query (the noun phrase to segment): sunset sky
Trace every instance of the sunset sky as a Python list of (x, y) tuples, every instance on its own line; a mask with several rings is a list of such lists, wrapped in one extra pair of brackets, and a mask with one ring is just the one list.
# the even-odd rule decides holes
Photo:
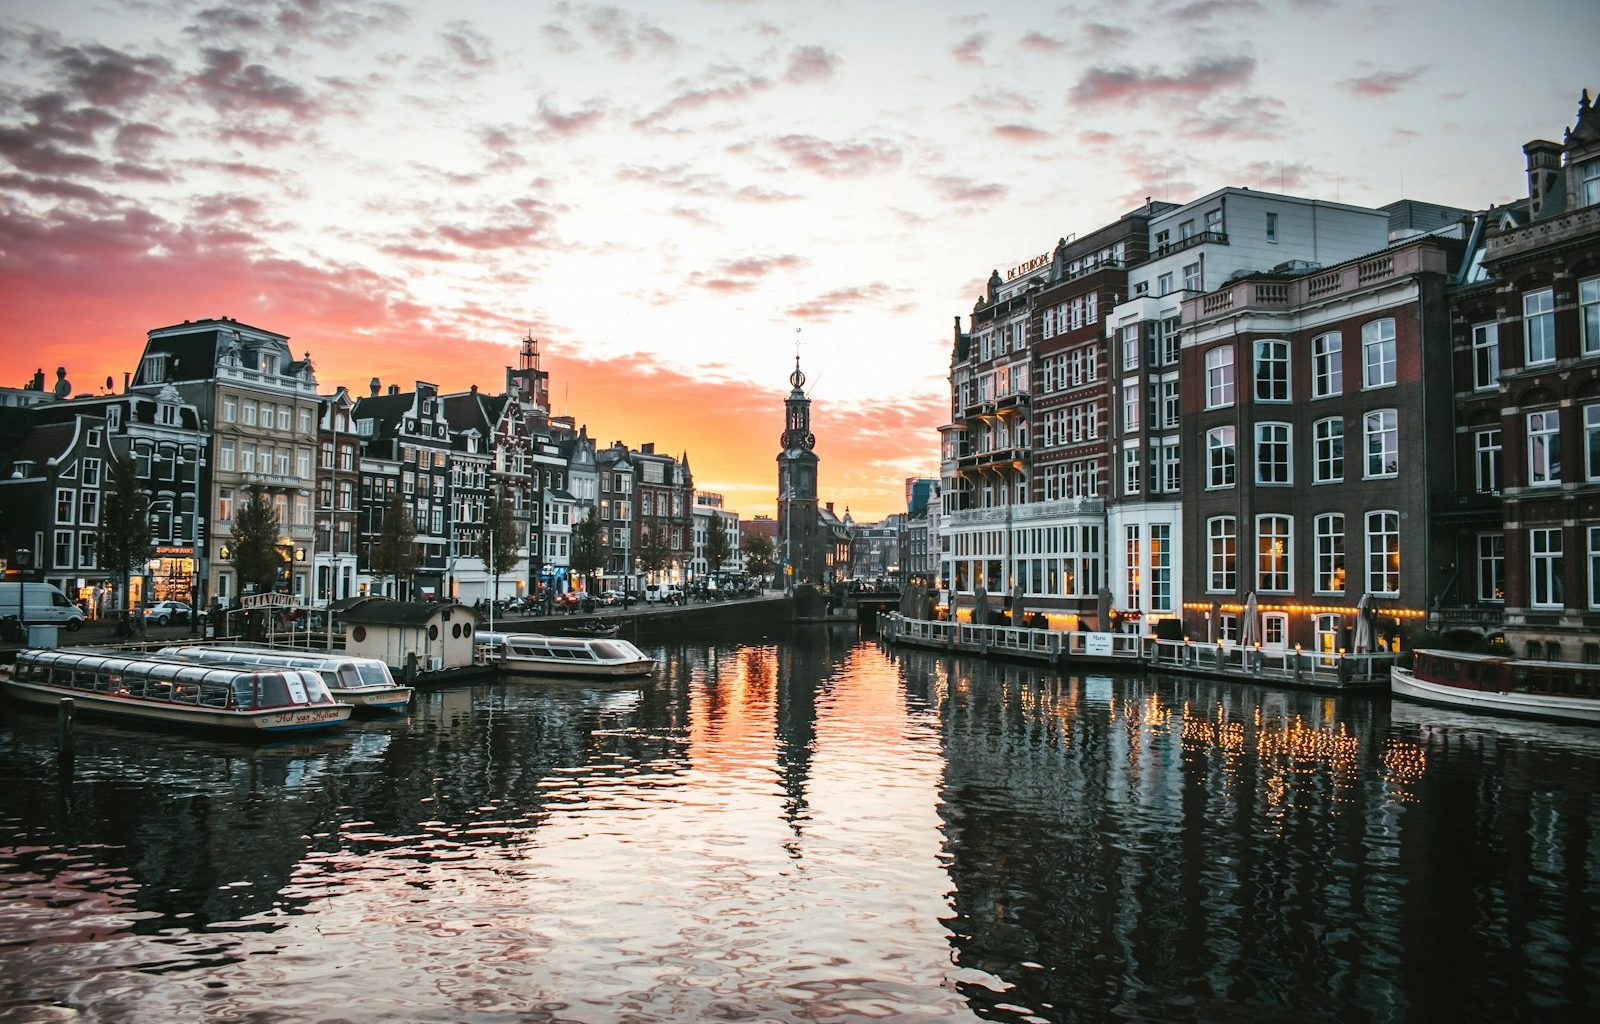
[(1584, 0), (1365, 3), (1340, 0), (1172, 0), (981, 5), (683, 0), (673, 3), (406, 4), (355, 0), (260, 0), (235, 4), (5, 0), (0, 18), (0, 383), (19, 387), (36, 367), (65, 366), (80, 393), (133, 369), (147, 329), (222, 314), (290, 336), (293, 350), (311, 352), (323, 390), (382, 381), (498, 388), (525, 332), (541, 339), (557, 413), (571, 413), (598, 438), (688, 452), (699, 489), (722, 491), (743, 515), (772, 514), (781, 408), (797, 342), (811, 382), (824, 497), (868, 520), (904, 508), (903, 477), (935, 474), (953, 316), (968, 313), (987, 276), (1113, 219), (1150, 196), (1182, 202), (1227, 184), (1375, 205), (1406, 197), (1476, 208), (1523, 193), (1521, 144), (1571, 125), (1579, 89), (1599, 86), (1600, 5)]

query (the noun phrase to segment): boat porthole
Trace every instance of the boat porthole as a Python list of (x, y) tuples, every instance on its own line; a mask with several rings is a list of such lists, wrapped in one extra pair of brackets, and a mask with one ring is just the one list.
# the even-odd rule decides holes
[(359, 643), (365, 641), (366, 637), (366, 631), (363, 625), (355, 625), (351, 631), (351, 636), (354, 641)]
[(439, 637), (439, 627), (435, 624), (430, 624), (428, 628), (428, 640), (437, 640)]

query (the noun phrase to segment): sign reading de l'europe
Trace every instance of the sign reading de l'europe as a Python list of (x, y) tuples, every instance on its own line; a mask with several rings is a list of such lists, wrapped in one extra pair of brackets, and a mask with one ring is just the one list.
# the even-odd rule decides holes
[(1008, 272), (1005, 278), (1009, 281), (1040, 268), (1051, 261), (1053, 257), (1050, 252), (1046, 252), (1012, 268)]

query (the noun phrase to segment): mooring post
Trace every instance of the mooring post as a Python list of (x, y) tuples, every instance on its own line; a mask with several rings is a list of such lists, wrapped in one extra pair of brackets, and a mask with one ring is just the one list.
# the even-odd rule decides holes
[(74, 734), (73, 727), (75, 702), (73, 698), (61, 698), (58, 705), (58, 721), (59, 731), (58, 752), (62, 757), (69, 758), (73, 756), (73, 744)]

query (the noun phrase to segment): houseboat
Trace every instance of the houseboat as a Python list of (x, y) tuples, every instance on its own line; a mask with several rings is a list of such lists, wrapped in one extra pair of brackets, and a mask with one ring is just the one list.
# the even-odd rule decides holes
[(1600, 724), (1600, 665), (1538, 660), (1427, 649), (1414, 651), (1412, 668), (1391, 667), (1391, 691), (1397, 696), (1427, 703), (1543, 719)]
[(20, 650), (14, 665), (0, 671), (0, 687), (17, 700), (54, 706), (63, 698), (71, 698), (82, 713), (153, 725), (193, 727), (241, 735), (264, 736), (330, 728), (348, 721), (352, 705), (335, 701), (317, 672), (275, 667), (207, 666), (180, 659), (68, 648), (61, 650)]
[(658, 664), (628, 641), (612, 638), (587, 638), (530, 634), (478, 632), (476, 643), (485, 650), (486, 658), (507, 672), (584, 679), (623, 679), (651, 675)]
[(413, 688), (397, 684), (382, 660), (312, 652), (292, 652), (245, 646), (201, 645), (181, 645), (164, 648), (158, 654), (214, 665), (269, 666), (315, 671), (320, 675), (335, 700), (351, 704), (356, 709), (371, 712), (403, 712), (409, 704)]

